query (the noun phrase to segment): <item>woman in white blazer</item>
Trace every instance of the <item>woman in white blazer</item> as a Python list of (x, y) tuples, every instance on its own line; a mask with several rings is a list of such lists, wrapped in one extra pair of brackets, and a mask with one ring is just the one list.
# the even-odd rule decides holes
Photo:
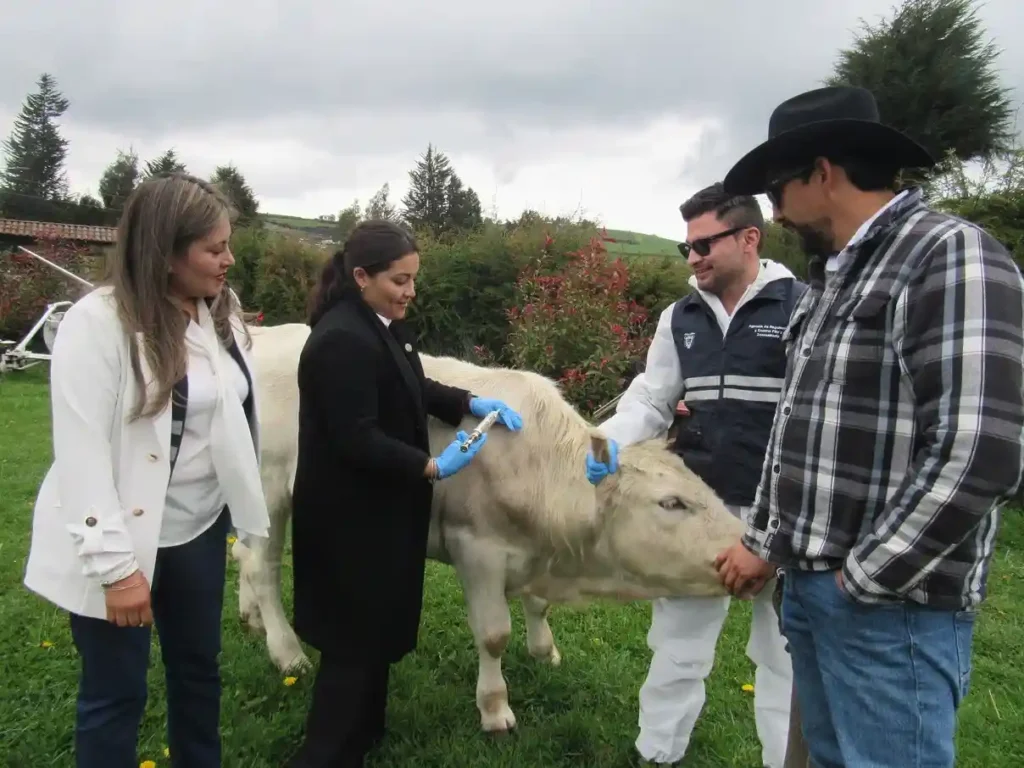
[(43, 481), (35, 507), (25, 585), (69, 613), (72, 635), (82, 661), (75, 730), (76, 763), (79, 768), (137, 768), (136, 737), (145, 705), (151, 626), (155, 623), (166, 668), (168, 717), (167, 732), (172, 765), (202, 768), (221, 766), (219, 653), (227, 532), (232, 525), (240, 537), (267, 536), (270, 523), (259, 477), (259, 434), (248, 347), (252, 344), (225, 274), (234, 261), (230, 250), (231, 208), (212, 185), (181, 173), (145, 180), (128, 199), (119, 226), (108, 284), (89, 293), (68, 310), (58, 329), (50, 365), (54, 462)]

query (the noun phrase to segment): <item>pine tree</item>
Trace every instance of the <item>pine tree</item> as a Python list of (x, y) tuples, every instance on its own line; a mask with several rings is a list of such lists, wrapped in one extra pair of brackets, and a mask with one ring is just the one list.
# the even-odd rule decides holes
[(68, 109), (69, 101), (57, 90), (56, 79), (44, 72), (37, 82), (37, 90), (27, 97), (9, 138), (4, 142), (5, 166), (0, 181), (0, 209), (6, 217), (37, 219), (56, 218), (56, 212), (75, 204), (68, 199), (68, 183), (64, 166), (68, 143), (61, 135), (55, 121)]
[(148, 162), (146, 167), (145, 174), (147, 178), (163, 173), (180, 172), (186, 172), (186, 167), (178, 158), (173, 148), (167, 151), (153, 160)]
[(236, 226), (240, 227), (251, 226), (262, 226), (262, 221), (258, 215), (259, 204), (252, 189), (246, 182), (243, 176), (233, 164), (216, 167), (210, 182), (217, 185), (226, 196), (230, 199), (238, 214)]
[(437, 233), (447, 230), (448, 220), (447, 189), (453, 172), (448, 158), (430, 144), (414, 169), (409, 172), (410, 182), (409, 190), (403, 199), (405, 219), (414, 230), (424, 229)]
[(448, 210), (447, 221), (447, 227), (449, 231), (472, 230), (482, 225), (482, 211), (479, 198), (472, 188), (465, 188), (457, 174), (453, 173), (447, 186), (446, 197)]
[(139, 158), (137, 153), (130, 149), (127, 153), (118, 149), (117, 158), (107, 166), (102, 175), (99, 184), (99, 193), (105, 208), (119, 212), (124, 206), (140, 179)]
[(389, 198), (390, 190), (388, 183), (384, 183), (382, 187), (371, 197), (367, 204), (365, 215), (367, 219), (378, 220), (385, 220), (397, 222), (401, 219), (394, 204), (390, 202)]
[(430, 146), (410, 173), (410, 189), (403, 201), (405, 207), (404, 218), (415, 230), (424, 229), (438, 236), (479, 227), (482, 222), (482, 213), (479, 198), (472, 188), (466, 188), (443, 153)]
[(355, 199), (352, 204), (340, 212), (337, 217), (335, 231), (335, 235), (339, 242), (344, 243), (352, 231), (362, 219), (359, 201)]

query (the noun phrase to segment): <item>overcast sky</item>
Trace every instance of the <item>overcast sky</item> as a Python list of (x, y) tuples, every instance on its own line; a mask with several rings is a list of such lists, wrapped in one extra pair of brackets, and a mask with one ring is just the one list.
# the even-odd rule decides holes
[[(769, 113), (782, 99), (819, 85), (830, 72), (837, 50), (849, 44), (861, 21), (890, 15), (897, 0), (717, 0), (519, 0), (515, 2), (318, 0), (143, 0), (0, 0), (0, 44), (5, 52), (0, 83), (0, 131), (6, 136), (24, 99), (43, 70), (53, 74), (71, 104), (61, 123), (70, 142), (68, 168), (73, 191), (97, 194), (98, 179), (118, 148), (135, 147), (144, 162), (172, 146), (192, 171), (207, 177), (218, 163), (235, 162), (255, 190), (263, 211), (310, 216), (337, 212), (357, 197), (363, 202), (386, 181), (396, 202), (406, 191), (409, 170), (430, 141), (447, 154), (463, 180), (477, 191), (485, 211), (513, 217), (528, 206), (549, 214), (584, 213), (610, 226), (680, 238), (685, 233), (677, 208), (685, 196), (722, 177), (735, 159), (766, 136)], [(1018, 106), (1024, 96), (1024, 50), (1013, 32), (1024, 28), (1024, 4), (1017, 0), (987, 0), (978, 13), (1002, 53), (997, 65)]]

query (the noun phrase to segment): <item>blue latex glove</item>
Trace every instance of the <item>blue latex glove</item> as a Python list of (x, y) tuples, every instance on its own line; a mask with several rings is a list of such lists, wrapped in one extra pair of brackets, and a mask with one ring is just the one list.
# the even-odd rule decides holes
[(501, 400), (479, 397), (473, 397), (469, 404), (471, 413), (478, 418), (484, 418), (490, 411), (499, 410), (498, 420), (513, 432), (521, 429), (523, 423), (520, 414), (510, 408)]
[(592, 452), (588, 451), (586, 458), (586, 472), (588, 480), (596, 486), (606, 475), (616, 473), (618, 469), (618, 444), (614, 439), (608, 439), (609, 457), (609, 463), (598, 462), (593, 456)]
[(487, 439), (486, 432), (465, 452), (461, 451), (460, 444), (468, 438), (467, 432), (459, 430), (455, 440), (447, 446), (435, 460), (438, 472), (438, 479), (442, 479), (453, 475), (468, 465)]

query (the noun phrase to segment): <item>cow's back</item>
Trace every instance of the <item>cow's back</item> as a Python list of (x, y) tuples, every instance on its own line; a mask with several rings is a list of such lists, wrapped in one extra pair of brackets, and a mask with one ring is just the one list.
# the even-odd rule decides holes
[[(442, 518), (446, 527), (472, 530), (474, 535), (494, 538), (510, 550), (532, 556), (556, 549), (571, 548), (596, 520), (596, 503), (594, 491), (583, 471), (589, 425), (564, 399), (554, 382), (538, 374), (519, 370), (480, 366), (452, 358), (422, 356), (425, 374), (441, 383), (463, 388), (478, 396), (500, 399), (523, 416), (523, 428), (514, 433), (497, 423), (488, 431), (488, 440), (468, 467), (435, 486), (435, 520)], [(432, 452), (436, 455), (453, 440), (457, 429), (431, 418), (430, 431)], [(480, 420), (470, 415), (460, 427), (469, 433)]]

